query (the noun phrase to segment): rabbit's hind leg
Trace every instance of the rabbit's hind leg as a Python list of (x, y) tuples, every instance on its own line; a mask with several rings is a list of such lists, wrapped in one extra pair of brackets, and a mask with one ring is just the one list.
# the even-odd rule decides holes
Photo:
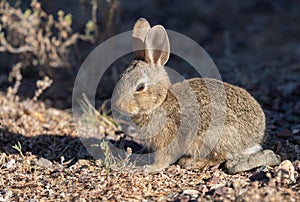
[(225, 166), (225, 167), (230, 174), (234, 174), (239, 172), (248, 171), (255, 168), (263, 166), (271, 166), (278, 165), (281, 161), (279, 156), (275, 154), (272, 150), (264, 150), (247, 156), (245, 155), (240, 158), (232, 159), (226, 161)]

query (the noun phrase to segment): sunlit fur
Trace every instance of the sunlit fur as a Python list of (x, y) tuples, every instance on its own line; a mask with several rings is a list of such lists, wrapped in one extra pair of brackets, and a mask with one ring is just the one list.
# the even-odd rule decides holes
[[(196, 97), (199, 104), (199, 118), (200, 122), (197, 126), (197, 133), (195, 137), (188, 142), (189, 147), (182, 148), (183, 144), (175, 141), (185, 139), (185, 134), (178, 132), (180, 126), (191, 126), (195, 118), (187, 119), (190, 123), (182, 123), (181, 112), (180, 106), (176, 96), (172, 92), (182, 93), (182, 95), (188, 94), (183, 87), (183, 83), (179, 83), (171, 85), (168, 77), (165, 71), (162, 67), (151, 67), (143, 61), (134, 61), (122, 77), (114, 95), (116, 108), (123, 112), (128, 114), (139, 127), (149, 129), (149, 125), (150, 121), (153, 117), (159, 123), (151, 123), (150, 131), (145, 130), (139, 135), (144, 136), (150, 136), (146, 140), (145, 144), (157, 151), (154, 168), (163, 168), (179, 160), (179, 164), (184, 167), (196, 167), (200, 168), (208, 164), (211, 165), (225, 161), (225, 160), (243, 156), (248, 153), (249, 148), (258, 148), (261, 144), (263, 140), (265, 131), (265, 116), (260, 106), (252, 96), (243, 89), (215, 79), (204, 79), (198, 78), (185, 81), (191, 88), (192, 92)], [(203, 158), (200, 151), (203, 144), (203, 140), (210, 125), (211, 119), (211, 106), (221, 111), (226, 109), (226, 117), (223, 130), (216, 144), (207, 157)], [(212, 106), (207, 85), (210, 85), (212, 89), (216, 89), (223, 85), (226, 93), (224, 98), (226, 101), (225, 109), (218, 106)], [(167, 119), (165, 125), (160, 129), (156, 129), (164, 116), (157, 110), (159, 107), (165, 110)], [(147, 86), (144, 91), (136, 93), (135, 90), (140, 80), (147, 81)], [(159, 131), (155, 135), (153, 131)], [(167, 152), (165, 148), (168, 148)]]
[[(148, 113), (160, 106), (164, 100), (168, 91), (169, 85), (170, 87), (170, 82), (166, 72), (164, 71), (164, 67), (160, 66), (156, 66), (150, 67), (151, 65), (146, 63), (141, 60), (134, 60), (127, 69), (124, 73), (119, 82), (117, 87), (118, 91), (116, 91), (117, 94), (113, 97), (117, 98), (114, 101), (118, 109), (119, 110), (130, 115), (141, 113)], [(141, 82), (145, 83), (145, 88), (143, 91), (137, 92), (136, 89)], [(144, 104), (147, 103), (147, 105)]]
[[(243, 157), (259, 150), (265, 135), (265, 116), (260, 106), (248, 92), (241, 88), (218, 80), (206, 78), (195, 78), (171, 85), (170, 80), (163, 66), (167, 61), (170, 55), (170, 45), (166, 30), (160, 24), (151, 28), (149, 22), (141, 17), (135, 24), (133, 31), (133, 47), (145, 48), (145, 50), (135, 50), (135, 56), (140, 60), (134, 60), (128, 67), (115, 89), (112, 100), (114, 109), (127, 114), (138, 127), (139, 134), (146, 144), (155, 151), (155, 163), (147, 169), (155, 170), (164, 168), (176, 162), (183, 167), (191, 167), (202, 168), (206, 165), (213, 165), (231, 159)], [(140, 91), (135, 91), (140, 83), (145, 83), (145, 88)]]

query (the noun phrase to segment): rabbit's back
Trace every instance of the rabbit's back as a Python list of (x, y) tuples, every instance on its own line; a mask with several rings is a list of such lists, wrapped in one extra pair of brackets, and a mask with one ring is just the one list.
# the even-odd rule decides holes
[[(223, 82), (219, 80), (208, 78), (196, 78), (194, 79), (186, 80), (184, 83), (188, 83), (192, 92), (196, 97), (200, 107), (200, 115), (204, 113), (207, 114), (206, 109), (212, 107), (217, 108), (217, 111), (226, 110), (226, 124), (229, 124), (238, 128), (245, 129), (250, 132), (253, 127), (258, 126), (262, 127), (261, 123), (265, 123), (265, 116), (261, 107), (258, 103), (247, 91), (242, 88)], [(172, 86), (172, 88), (177, 89), (182, 87), (182, 83), (179, 83)], [(251, 125), (251, 128), (242, 128), (246, 127)], [(220, 109), (224, 107), (226, 109)], [(266, 126), (263, 124), (263, 128)]]
[[(212, 158), (223, 159), (229, 159), (240, 155), (248, 149), (252, 147), (259, 147), (263, 140), (265, 131), (265, 116), (260, 106), (254, 98), (245, 90), (241, 88), (215, 79), (205, 78), (197, 78), (184, 81), (183, 83), (174, 84), (172, 87), (172, 91), (176, 92), (177, 96), (183, 96), (186, 94), (194, 95), (194, 98), (197, 99), (199, 112), (197, 115), (199, 117), (197, 137), (192, 141), (188, 151), (192, 156), (202, 155), (201, 152), (201, 148), (203, 145), (212, 151), (210, 155)], [(187, 92), (187, 88), (182, 86), (187, 86), (191, 92)]]

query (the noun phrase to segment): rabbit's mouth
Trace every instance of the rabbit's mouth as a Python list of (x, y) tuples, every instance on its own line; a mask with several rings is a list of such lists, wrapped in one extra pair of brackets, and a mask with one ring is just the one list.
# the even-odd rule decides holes
[(114, 110), (115, 110), (119, 113), (127, 116), (132, 117), (137, 115), (146, 114), (150, 113), (148, 109), (142, 109), (135, 104), (137, 103), (128, 102), (127, 104), (123, 102), (122, 103), (118, 103), (114, 105)]
[(113, 102), (113, 110), (117, 112), (118, 113), (122, 114), (123, 115), (129, 115), (129, 114), (125, 107), (124, 106), (125, 104), (121, 102)]

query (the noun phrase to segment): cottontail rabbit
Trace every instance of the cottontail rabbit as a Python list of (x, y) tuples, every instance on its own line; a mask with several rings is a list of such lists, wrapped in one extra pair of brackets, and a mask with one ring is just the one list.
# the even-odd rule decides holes
[[(147, 168), (151, 170), (162, 169), (176, 162), (181, 166), (187, 168), (202, 168), (207, 165), (214, 165), (232, 159), (260, 151), (265, 132), (265, 116), (259, 104), (246, 90), (218, 80), (209, 78), (196, 78), (173, 84), (172, 85), (164, 66), (169, 59), (170, 51), (169, 41), (166, 30), (160, 24), (151, 28), (147, 20), (141, 18), (135, 24), (133, 31), (133, 48), (135, 52), (135, 59), (125, 71), (114, 92), (112, 102), (115, 109), (128, 115), (136, 126), (140, 129), (140, 137), (144, 138), (145, 144), (155, 151), (154, 163)], [(212, 124), (214, 118), (222, 120)]]

